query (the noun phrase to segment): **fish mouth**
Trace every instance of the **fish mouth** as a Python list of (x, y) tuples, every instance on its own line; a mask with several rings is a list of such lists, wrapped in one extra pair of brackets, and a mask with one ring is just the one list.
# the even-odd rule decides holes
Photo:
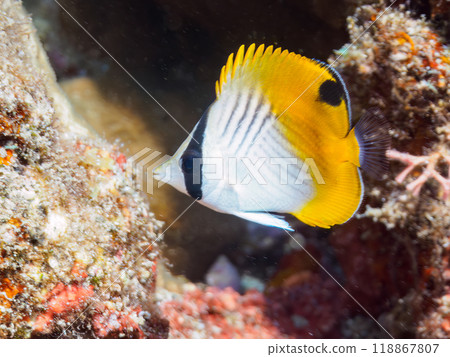
[(154, 168), (152, 173), (154, 178), (157, 180), (161, 180), (163, 176), (163, 171), (164, 173), (163, 166), (166, 164), (164, 163)]
[(169, 157), (169, 159), (155, 167), (152, 172), (153, 178), (159, 181), (163, 181), (165, 182), (169, 180), (168, 174), (169, 172), (171, 159)]

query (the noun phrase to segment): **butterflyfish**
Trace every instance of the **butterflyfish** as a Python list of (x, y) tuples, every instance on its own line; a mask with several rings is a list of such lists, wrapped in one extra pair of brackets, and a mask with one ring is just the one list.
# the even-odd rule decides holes
[(373, 176), (380, 176), (386, 168), (387, 162), (385, 154), (390, 142), (386, 120), (374, 110), (369, 110), (356, 123), (352, 121), (349, 95), (343, 80), (335, 69), (321, 62), (278, 48), (252, 45), (247, 50), (241, 45), (235, 56), (231, 53), (216, 83), (216, 99), (209, 107), (173, 156), (154, 171), (156, 178), (189, 195), (211, 209), (265, 225), (291, 230), (283, 214), (290, 214), (308, 225), (327, 228), (347, 221), (357, 212), (365, 192), (360, 168)]

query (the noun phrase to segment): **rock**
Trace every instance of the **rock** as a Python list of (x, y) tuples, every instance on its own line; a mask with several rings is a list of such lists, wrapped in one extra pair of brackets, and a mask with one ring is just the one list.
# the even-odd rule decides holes
[[(30, 18), (26, 15), (18, 1), (4, 0), (0, 10), (0, 144), (2, 154), (0, 170), (0, 337), (107, 337), (110, 333), (119, 337), (163, 337), (167, 335), (167, 323), (159, 317), (158, 310), (153, 306), (156, 262), (159, 253), (155, 242), (161, 225), (150, 211), (144, 196), (133, 188), (133, 180), (126, 166), (126, 158), (116, 147), (101, 139), (84, 125), (84, 121), (75, 116), (71, 106), (57, 84), (44, 52), (36, 38)], [(115, 330), (110, 327), (111, 315), (118, 317), (119, 325)]]
[(288, 338), (289, 336), (280, 332), (276, 323), (266, 316), (265, 311), (267, 304), (263, 295), (255, 290), (251, 290), (242, 295), (230, 288), (222, 290), (212, 287), (204, 289), (196, 287), (181, 295), (173, 294), (165, 299), (161, 304), (161, 309), (165, 317), (169, 320), (171, 328), (170, 333), (170, 338)]
[(230, 261), (225, 255), (220, 255), (213, 264), (208, 271), (205, 277), (205, 280), (208, 285), (223, 289), (227, 287), (231, 287), (236, 291), (240, 291), (241, 282), (240, 275), (237, 269)]
[(348, 21), (350, 36), (355, 43), (345, 52), (346, 45), (329, 59), (347, 82), (353, 108), (353, 116), (357, 121), (363, 111), (373, 106), (381, 109), (391, 126), (392, 148), (387, 154), (392, 160), (390, 171), (381, 180), (365, 179), (366, 189), (364, 203), (357, 218), (333, 230), (331, 241), (346, 276), (346, 287), (383, 325), (395, 337), (449, 337), (444, 328), (434, 329), (430, 327), (441, 325), (447, 315), (443, 297), (450, 284), (444, 279), (449, 252), (443, 248), (448, 246), (450, 233), (450, 211), (448, 203), (449, 183), (448, 171), (449, 153), (450, 105), (448, 101), (450, 72), (450, 53), (438, 31), (431, 22), (422, 17), (418, 18), (402, 6), (387, 10), (369, 30), (365, 31), (385, 8), (373, 5), (360, 7)]

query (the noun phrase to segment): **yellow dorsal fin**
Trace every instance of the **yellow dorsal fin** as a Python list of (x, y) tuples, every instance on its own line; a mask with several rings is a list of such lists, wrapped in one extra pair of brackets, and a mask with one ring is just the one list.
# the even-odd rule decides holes
[(244, 57), (244, 46), (241, 46), (238, 51), (236, 55), (236, 58), (233, 65), (231, 76), (231, 78), (233, 78), (235, 74), (237, 68), (242, 65)]
[[(253, 45), (250, 45), (245, 54), (244, 58), (243, 63), (247, 63), (249, 61), (253, 59), (255, 51), (256, 46), (254, 45), (256, 44), (251, 44)], [(245, 53), (245, 47), (243, 44), (241, 47)]]
[[(239, 49), (236, 56), (236, 58), (233, 62), (233, 52), (228, 58), (226, 65), (222, 67), (220, 75), (219, 81), (216, 82), (216, 94), (218, 98), (223, 89), (226, 83), (229, 83), (236, 75), (238, 76), (242, 74), (241, 71), (250, 66), (263, 56), (265, 45), (260, 45), (255, 53), (255, 49), (257, 47), (253, 44), (249, 46), (249, 47), (245, 53), (245, 47), (243, 44)], [(271, 45), (266, 51), (272, 48)]]
[[(231, 53), (226, 64), (222, 69), (219, 80), (216, 84), (216, 94), (218, 98), (225, 89), (239, 89), (243, 86), (260, 90), (271, 103), (274, 114), (280, 116), (280, 121), (299, 116), (294, 114), (304, 111), (306, 107), (309, 114), (308, 119), (314, 118), (316, 122), (329, 128), (334, 134), (342, 138), (346, 136), (350, 129), (348, 106), (348, 99), (344, 85), (337, 73), (324, 64), (280, 48), (273, 50), (273, 46), (266, 47), (262, 44), (255, 50), (256, 45), (252, 44), (245, 53), (244, 45), (240, 47), (234, 60)], [(341, 96), (340, 101), (333, 92), (336, 88)], [(321, 91), (331, 97), (321, 98)], [(332, 100), (338, 100), (338, 104)], [(326, 86), (321, 86), (326, 82)]]

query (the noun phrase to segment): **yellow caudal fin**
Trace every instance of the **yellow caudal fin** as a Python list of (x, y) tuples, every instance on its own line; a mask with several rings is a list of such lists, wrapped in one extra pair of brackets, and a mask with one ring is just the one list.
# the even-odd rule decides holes
[[(344, 83), (338, 73), (328, 65), (279, 48), (274, 50), (273, 46), (266, 47), (262, 44), (258, 48), (253, 44), (245, 51), (244, 45), (240, 47), (235, 57), (232, 53), (228, 58), (226, 65), (222, 68), (219, 79), (216, 84), (216, 94), (218, 98), (226, 90), (239, 90), (246, 88), (258, 90), (269, 100), (274, 114), (283, 122), (287, 122), (294, 117), (307, 119), (314, 118), (315, 122), (331, 130), (337, 138), (343, 138), (349, 133), (351, 126), (351, 120), (349, 108), (349, 97)], [(294, 115), (302, 112), (302, 116)]]
[(363, 187), (359, 170), (355, 165), (349, 162), (338, 164), (334, 174), (326, 175), (329, 177), (324, 177), (325, 184), (316, 184), (317, 191), (315, 197), (299, 211), (291, 213), (299, 220), (309, 225), (325, 228), (329, 228), (334, 225), (343, 223), (350, 219), (357, 211), (362, 200), (363, 194)]

